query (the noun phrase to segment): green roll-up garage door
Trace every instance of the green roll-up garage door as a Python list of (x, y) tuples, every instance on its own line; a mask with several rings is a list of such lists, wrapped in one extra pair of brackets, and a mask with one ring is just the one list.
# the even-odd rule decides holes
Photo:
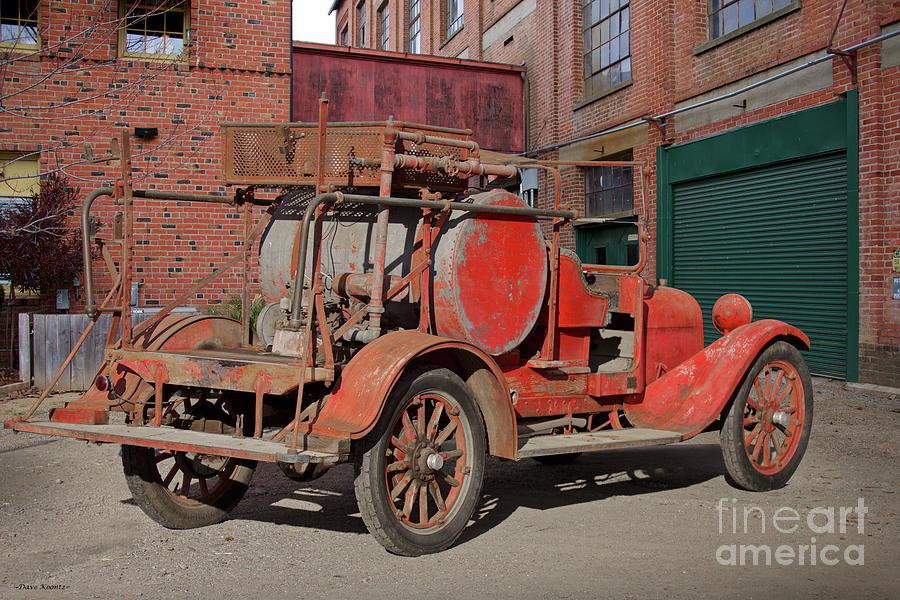
[(671, 187), (672, 228), (672, 285), (694, 295), (703, 309), (706, 344), (721, 336), (711, 325), (710, 314), (715, 300), (724, 293), (736, 292), (745, 296), (753, 306), (754, 319), (774, 318), (796, 325), (812, 339), (812, 349), (806, 356), (812, 372), (843, 377), (847, 375), (848, 303), (848, 236), (847, 159), (845, 150), (677, 183)]

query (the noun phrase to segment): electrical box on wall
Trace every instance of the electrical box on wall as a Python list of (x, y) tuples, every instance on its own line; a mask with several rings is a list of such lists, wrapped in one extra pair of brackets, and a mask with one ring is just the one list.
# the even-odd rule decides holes
[(56, 301), (55, 308), (58, 310), (70, 310), (69, 289), (59, 289), (56, 293)]

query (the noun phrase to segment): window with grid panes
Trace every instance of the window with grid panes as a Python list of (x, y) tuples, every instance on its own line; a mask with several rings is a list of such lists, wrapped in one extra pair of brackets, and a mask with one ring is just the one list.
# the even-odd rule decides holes
[[(633, 168), (629, 166), (600, 166), (585, 168), (585, 217), (602, 217), (632, 213), (634, 205), (633, 198)], [(629, 156), (621, 160), (631, 160)]]
[(158, 2), (148, 2), (134, 3), (127, 0), (120, 0), (120, 14), (124, 17), (125, 26), (120, 32), (120, 49), (123, 55), (135, 57), (179, 57), (185, 54), (187, 33), (189, 29), (189, 3), (185, 0), (162, 0)]
[(584, 0), (583, 6), (584, 10), (583, 32), (584, 46), (584, 76), (585, 98), (591, 98), (621, 83), (631, 81), (630, 28), (630, 0)]
[(341, 31), (340, 40), (340, 45), (345, 46), (349, 46), (349, 36), (348, 27), (346, 24)]
[(709, 38), (714, 39), (720, 37), (791, 4), (797, 0), (709, 0)]
[(357, 4), (358, 33), (358, 41), (359, 47), (366, 47), (366, 9), (364, 1)]
[(420, 4), (419, 0), (409, 0), (409, 24), (408, 28), (409, 34), (408, 53), (420, 53)]
[(0, 5), (0, 47), (37, 47), (39, 43), (37, 26), (38, 14), (38, 0), (1, 0)]
[(447, 0), (446, 4), (447, 14), (447, 25), (446, 38), (448, 39), (463, 27), (463, 0)]
[(379, 36), (379, 49), (384, 50), (388, 50), (389, 36), (389, 10), (388, 3), (386, 2), (379, 8), (377, 18), (378, 18)]

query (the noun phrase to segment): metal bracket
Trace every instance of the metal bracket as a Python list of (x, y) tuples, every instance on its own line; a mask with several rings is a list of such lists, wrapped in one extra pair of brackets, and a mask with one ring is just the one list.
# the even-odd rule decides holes
[(858, 68), (857, 51), (855, 50), (846, 51), (835, 49), (829, 46), (825, 50), (826, 52), (831, 55), (837, 56), (844, 62), (851, 74), (851, 82), (855, 87), (858, 83)]
[(235, 192), (234, 199), (234, 205), (242, 206), (246, 202), (250, 202), (252, 203), (255, 198), (255, 190), (253, 186), (245, 188), (237, 188)]
[(644, 120), (656, 126), (660, 131), (662, 138), (661, 145), (671, 145), (674, 141), (667, 139), (667, 129), (670, 124), (666, 116), (660, 118), (648, 117), (644, 117)]

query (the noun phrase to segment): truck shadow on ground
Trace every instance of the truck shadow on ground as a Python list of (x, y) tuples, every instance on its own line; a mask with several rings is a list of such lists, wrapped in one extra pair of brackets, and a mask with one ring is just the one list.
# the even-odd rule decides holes
[[(482, 499), (470, 525), (458, 543), (462, 544), (496, 527), (521, 507), (543, 510), (592, 502), (618, 496), (638, 496), (692, 486), (720, 476), (725, 472), (718, 444), (692, 444), (680, 446), (636, 448), (581, 455), (571, 463), (549, 466), (530, 459), (516, 462), (488, 458)], [(340, 465), (321, 478), (307, 483), (289, 481), (272, 465), (261, 465), (246, 497), (231, 515), (232, 519), (243, 519), (324, 530), (363, 534), (367, 531), (358, 511), (353, 490), (353, 469), (351, 465)]]
[(528, 508), (542, 510), (593, 502), (613, 497), (639, 496), (693, 486), (723, 475), (725, 471), (719, 444), (692, 444), (681, 446), (660, 446), (615, 450), (581, 455), (570, 463), (555, 465), (543, 465), (532, 459), (510, 464), (491, 458), (486, 475), (482, 501), (473, 517), (474, 521), (464, 532), (457, 544), (462, 544), (499, 525), (519, 508)]

